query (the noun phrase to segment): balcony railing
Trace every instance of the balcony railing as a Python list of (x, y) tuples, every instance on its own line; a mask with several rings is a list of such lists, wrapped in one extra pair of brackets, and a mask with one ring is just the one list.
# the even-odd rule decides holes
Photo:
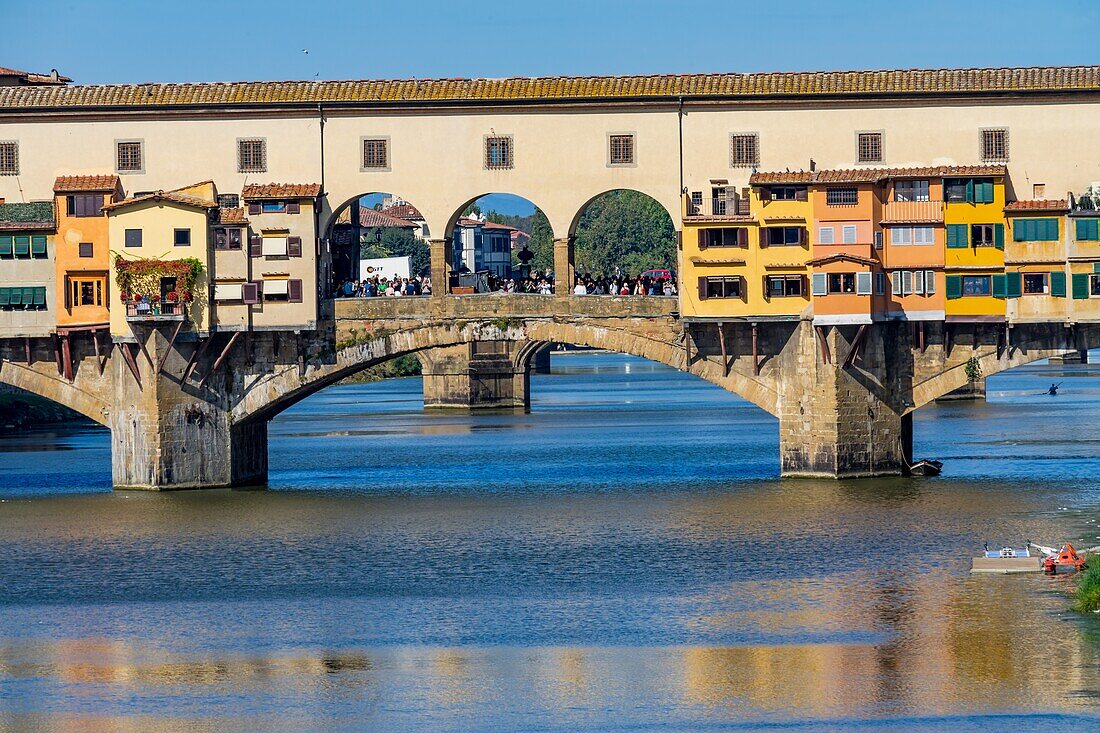
[(126, 307), (126, 316), (128, 321), (179, 321), (186, 319), (186, 307), (184, 303), (163, 301), (157, 302), (142, 301), (140, 302), (127, 302)]
[(690, 204), (688, 214), (696, 216), (748, 216), (750, 212), (750, 202), (747, 198), (739, 197), (735, 198), (712, 198), (701, 204)]
[(944, 203), (940, 201), (895, 201), (885, 203), (883, 214), (883, 223), (938, 223), (944, 221)]

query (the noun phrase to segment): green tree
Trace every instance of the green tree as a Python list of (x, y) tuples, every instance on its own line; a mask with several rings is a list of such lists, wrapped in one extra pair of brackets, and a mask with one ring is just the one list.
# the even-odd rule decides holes
[(381, 227), (363, 231), (363, 239), (360, 245), (360, 257), (363, 259), (406, 256), (410, 257), (410, 271), (415, 275), (430, 267), (430, 252), (426, 243), (418, 238), (408, 229), (397, 227)]
[(647, 195), (632, 190), (616, 190), (603, 195), (592, 201), (582, 214), (575, 235), (575, 260), (578, 272), (596, 275), (612, 273), (617, 266), (630, 275), (637, 275), (649, 268), (673, 268), (675, 264), (675, 231), (672, 221), (664, 207)]

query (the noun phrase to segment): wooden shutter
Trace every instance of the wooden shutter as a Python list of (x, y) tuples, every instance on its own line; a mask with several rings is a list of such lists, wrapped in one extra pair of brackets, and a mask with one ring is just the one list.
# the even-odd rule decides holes
[(1022, 293), (1022, 274), (1019, 272), (1010, 272), (1006, 274), (1006, 298), (1014, 298), (1021, 297)]
[(975, 184), (973, 179), (969, 179), (966, 183), (965, 190), (965, 200), (970, 203), (975, 203)]
[(992, 277), (992, 295), (996, 298), (1005, 298), (1007, 289), (1006, 276), (1003, 274), (994, 274)]
[(795, 192), (795, 201), (808, 201), (808, 189), (804, 188), (798, 188)]
[(1089, 298), (1089, 275), (1086, 273), (1075, 273), (1071, 275), (1072, 283), (1072, 299), (1085, 299)]
[(797, 227), (797, 239), (796, 243), (798, 246), (802, 246), (806, 244), (808, 239), (807, 233), (807, 229), (804, 227)]
[(998, 223), (993, 225), (994, 233), (994, 241), (996, 249), (1003, 250), (1005, 246), (1004, 237), (1004, 224)]
[(1050, 274), (1050, 295), (1053, 297), (1066, 297), (1066, 275), (1064, 271), (1052, 271)]
[(1100, 240), (1100, 220), (1094, 219), (1078, 219), (1076, 222), (1076, 239), (1084, 241), (1095, 241)]
[(250, 257), (258, 257), (262, 256), (262, 237), (259, 235), (252, 235), (250, 238)]
[(962, 297), (962, 276), (958, 275), (947, 275), (945, 279), (945, 283), (946, 299), (956, 299)]
[(741, 247), (748, 247), (748, 229), (744, 227), (737, 229), (737, 245)]
[(707, 299), (707, 278), (704, 276), (698, 276), (698, 297), (701, 301)]
[(290, 236), (288, 239), (288, 257), (302, 257), (302, 238), (299, 236)]
[(287, 214), (300, 214), (300, 203), (297, 201), (287, 201), (285, 210)]
[(248, 202), (248, 215), (260, 215), (262, 210), (260, 202)]
[(259, 283), (249, 282), (242, 284), (242, 301), (246, 304), (256, 304), (260, 302), (260, 297)]
[(968, 225), (964, 224), (952, 224), (947, 226), (947, 239), (946, 246), (949, 248), (967, 248), (969, 243), (968, 240)]
[(705, 250), (707, 247), (707, 242), (708, 238), (706, 229), (702, 228), (698, 230), (698, 248), (701, 250)]
[(288, 281), (288, 301), (291, 302), (298, 303), (303, 302), (303, 292), (302, 287), (303, 283), (301, 279), (292, 279)]

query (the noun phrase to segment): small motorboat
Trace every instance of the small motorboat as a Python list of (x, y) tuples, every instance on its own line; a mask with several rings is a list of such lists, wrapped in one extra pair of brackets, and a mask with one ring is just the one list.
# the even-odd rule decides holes
[(1012, 574), (1019, 573), (1040, 572), (1042, 568), (1041, 560), (1030, 553), (1027, 547), (1022, 548), (1004, 547), (998, 550), (985, 550), (982, 556), (973, 558), (971, 573)]
[(917, 476), (935, 476), (940, 475), (943, 466), (942, 462), (934, 460), (921, 460), (914, 464), (910, 465), (909, 470), (910, 475)]

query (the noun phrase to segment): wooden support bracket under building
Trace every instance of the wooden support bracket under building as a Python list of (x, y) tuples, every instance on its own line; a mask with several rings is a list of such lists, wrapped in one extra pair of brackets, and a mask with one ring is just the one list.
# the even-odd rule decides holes
[(166, 349), (159, 360), (154, 371), (154, 375), (159, 375), (161, 372), (167, 359), (173, 349), (184, 322), (180, 319), (177, 323)]
[(114, 346), (113, 342), (109, 343), (107, 349), (106, 353), (101, 353), (101, 347), (99, 339), (99, 329), (93, 329), (91, 330), (99, 374), (102, 375), (104, 371), (111, 352)]
[(31, 345), (31, 340), (28, 336), (24, 340), (25, 355), (25, 359), (28, 366), (33, 363), (33, 351)]
[(686, 359), (686, 370), (690, 372), (693, 357), (691, 347), (690, 325), (685, 324), (683, 333), (684, 335), (684, 343)]
[(183, 383), (187, 381), (209, 348), (213, 340), (213, 336), (210, 336), (201, 343), (201, 345), (197, 345), (189, 361), (182, 378)]
[(754, 375), (758, 376), (760, 372), (758, 341), (758, 324), (754, 321), (751, 326), (752, 355), (753, 371)]
[(61, 361), (61, 354), (59, 342), (59, 337), (55, 332), (53, 335), (53, 348), (56, 367), (59, 375), (63, 374), (63, 369)]
[(304, 376), (305, 370), (305, 356), (303, 351), (302, 340), (300, 331), (295, 331), (295, 342), (299, 377)]
[(199, 383), (199, 388), (203, 387), (211, 375), (215, 373), (222, 365), (240, 336), (241, 331), (233, 332), (231, 337), (214, 363), (209, 371), (208, 370)]
[(135, 380), (139, 388), (142, 389), (142, 384), (138, 367), (130, 344), (124, 343), (120, 343), (118, 347), (123, 358)]
[(142, 352), (151, 368), (155, 368), (155, 365), (147, 349), (146, 344), (150, 331), (147, 329), (138, 329), (138, 343)]
[(823, 326), (814, 326), (814, 331), (818, 339), (820, 347), (822, 360), (823, 364), (827, 364), (831, 363), (831, 357), (829, 348), (827, 342), (827, 335)]
[(71, 338), (69, 332), (65, 331), (61, 337), (61, 354), (63, 366), (63, 374), (66, 381), (72, 383), (74, 379), (74, 375), (71, 344)]
[(918, 333), (919, 349), (921, 354), (925, 353), (927, 345), (926, 330), (926, 321), (920, 321), (918, 325)]
[(717, 334), (723, 369), (723, 376), (729, 376), (730, 366), (727, 354), (725, 336), (725, 322), (717, 322)]
[(866, 324), (861, 324), (858, 329), (856, 334), (852, 341), (849, 349), (843, 363), (843, 367), (847, 367), (853, 364), (855, 360), (860, 354), (867, 328)]

